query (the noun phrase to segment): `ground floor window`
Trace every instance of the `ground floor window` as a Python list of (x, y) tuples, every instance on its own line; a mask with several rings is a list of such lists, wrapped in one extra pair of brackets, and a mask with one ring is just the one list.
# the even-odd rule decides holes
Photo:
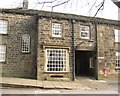
[(94, 60), (95, 59), (91, 58), (89, 60), (89, 68), (94, 68), (94, 62), (93, 64)]
[(0, 62), (5, 62), (6, 52), (6, 45), (0, 45)]
[(67, 50), (65, 49), (46, 49), (46, 71), (49, 72), (66, 72), (67, 70), (67, 66), (66, 68), (67, 64)]
[(116, 68), (120, 68), (120, 52), (116, 52)]

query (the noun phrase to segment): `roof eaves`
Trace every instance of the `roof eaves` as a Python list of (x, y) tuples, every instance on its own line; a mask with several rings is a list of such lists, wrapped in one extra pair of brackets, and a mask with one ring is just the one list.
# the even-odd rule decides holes
[(99, 24), (105, 24), (116, 25), (120, 26), (120, 21), (105, 19), (101, 18), (97, 18), (84, 16), (72, 14), (59, 13), (55, 12), (51, 12), (38, 10), (34, 10), (30, 9), (26, 10), (20, 9), (1, 9), (1, 11), (0, 12), (3, 13), (20, 14), (25, 15), (30, 15), (40, 17), (56, 18), (71, 20), (73, 20), (85, 22), (93, 22), (91, 23), (97, 22)]

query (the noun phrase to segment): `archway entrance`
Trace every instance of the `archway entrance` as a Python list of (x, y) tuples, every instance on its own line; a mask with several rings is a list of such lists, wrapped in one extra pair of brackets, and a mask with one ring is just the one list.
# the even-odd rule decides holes
[(95, 75), (95, 56), (94, 58), (95, 54), (94, 56), (95, 52), (93, 51), (80, 51), (76, 50), (75, 53), (75, 72), (76, 76), (82, 76), (80, 75), (85, 76), (90, 76), (94, 77)]

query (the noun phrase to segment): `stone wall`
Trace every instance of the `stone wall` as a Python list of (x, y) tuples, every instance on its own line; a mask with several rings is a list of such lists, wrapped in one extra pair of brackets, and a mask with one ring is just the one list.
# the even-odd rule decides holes
[[(8, 33), (3, 35), (1, 35), (2, 39), (2, 43), (1, 41), (0, 44), (5, 44), (7, 49), (6, 50), (6, 61), (2, 63), (2, 76), (9, 77), (17, 77), (32, 78), (36, 78), (36, 46), (36, 40), (37, 34), (36, 36), (37, 30), (37, 25), (36, 18), (31, 16), (20, 15), (14, 14), (1, 14), (0, 16), (0, 20), (1, 19), (7, 20), (9, 24), (8, 25)], [(22, 53), (21, 46), (21, 38), (23, 34), (29, 34), (31, 39), (30, 44), (30, 53)]]
[(104, 76), (104, 69), (106, 66), (107, 70), (107, 74), (116, 74), (115, 70), (116, 62), (116, 58), (115, 51), (116, 53), (115, 46), (115, 37), (114, 30), (114, 26), (104, 25), (98, 25), (97, 28), (97, 41), (98, 41), (97, 45), (98, 49), (97, 47), (98, 51), (98, 75), (99, 73), (98, 77), (101, 78), (100, 76), (102, 76), (100, 75)]
[[(8, 34), (2, 35), (0, 35), (0, 40), (2, 37), (2, 42), (0, 42), (0, 44), (5, 44), (7, 47), (6, 57), (6, 61), (1, 64), (2, 66), (2, 74), (3, 76), (12, 77), (35, 78), (42, 80), (48, 79), (53, 75), (61, 75), (65, 78), (71, 79), (73, 74), (72, 72), (73, 70), (73, 62), (74, 58), (73, 53), (72, 47), (73, 49), (72, 42), (73, 44), (72, 37), (72, 31), (73, 33), (72, 25), (71, 21), (75, 19), (74, 26), (74, 48), (75, 50), (86, 51), (94, 51), (92, 54), (94, 53), (95, 55), (92, 57), (97, 58), (94, 65), (96, 68), (96, 64), (98, 66), (97, 71), (95, 68), (96, 74), (98, 71), (98, 75), (102, 75), (103, 77), (103, 70), (106, 65), (108, 72), (108, 74), (116, 74), (115, 67), (115, 51), (120, 49), (116, 49), (118, 47), (116, 43), (113, 42), (115, 41), (114, 34), (114, 30), (115, 26), (118, 26), (117, 21), (103, 19), (97, 18), (96, 19), (87, 17), (69, 14), (65, 14), (55, 13), (51, 14), (50, 12), (45, 12), (29, 10), (19, 10), (15, 9), (17, 10), (2, 10), (6, 12), (7, 13), (1, 14), (0, 15), (0, 19), (3, 19), (8, 20), (9, 24), (8, 29)], [(45, 69), (46, 60), (44, 59), (46, 58), (45, 51), (46, 48), (50, 48), (67, 49), (68, 53), (68, 70), (67, 72), (59, 73), (46, 72)], [(31, 38), (31, 42), (30, 53), (25, 54), (21, 52), (21, 38), (23, 34), (29, 34)], [(62, 24), (62, 37), (52, 37), (52, 23), (58, 23)], [(88, 40), (80, 38), (80, 26), (82, 25), (86, 25), (90, 26), (90, 39)], [(100, 23), (97, 24), (97, 30), (95, 30), (95, 24), (94, 19), (95, 20)], [(98, 53), (98, 57), (95, 57), (97, 51)], [(98, 58), (98, 62), (97, 64), (97, 60)], [(97, 38), (97, 43), (96, 41)], [(97, 49), (96, 47), (97, 44)]]
[[(106, 65), (107, 69), (108, 74), (116, 74), (115, 67), (115, 46), (114, 40), (115, 42), (114, 33), (114, 26), (109, 26), (105, 24), (104, 25), (100, 24), (97, 25), (97, 34), (95, 28), (95, 24), (90, 22), (84, 22), (76, 21), (74, 24), (74, 46), (75, 50), (88, 51), (92, 51), (95, 53), (94, 57), (95, 59), (96, 53), (94, 52), (98, 52), (98, 73), (98, 79), (100, 74), (104, 75), (103, 74), (103, 70)], [(73, 68), (72, 67), (73, 61), (72, 42), (72, 24), (70, 20), (62, 19), (57, 19), (45, 18), (43, 17), (39, 19), (38, 36), (38, 55), (37, 62), (38, 60), (37, 69), (37, 79), (41, 79), (42, 80), (46, 79), (52, 75), (56, 74), (60, 74), (58, 73), (49, 73), (45, 71), (45, 49), (48, 48), (67, 48), (69, 52), (69, 69), (68, 73), (62, 73), (63, 77), (71, 79), (73, 74), (72, 73)], [(55, 22), (63, 24), (62, 25), (62, 37), (60, 38), (52, 37), (52, 26), (51, 24)], [(89, 40), (83, 39), (80, 38), (80, 26), (82, 25), (86, 25), (90, 26), (90, 38)], [(95, 65), (94, 65), (96, 68), (96, 61), (94, 61)], [(96, 34), (97, 36), (97, 44), (96, 41)], [(96, 43), (97, 45), (98, 48), (96, 48)], [(93, 70), (96, 72), (96, 69)], [(97, 49), (99, 50), (96, 50)]]
[[(48, 48), (59, 48), (59, 49), (61, 48), (66, 49), (68, 50), (68, 54), (71, 53), (70, 46), (71, 48), (71, 31), (69, 20), (65, 20), (53, 19), (51, 21), (51, 18), (40, 18), (39, 20), (38, 35), (38, 55), (37, 62), (38, 60), (37, 69), (37, 79), (41, 79), (42, 80), (47, 79), (52, 75), (63, 75), (64, 78), (69, 78), (70, 76), (70, 71), (71, 73), (70, 69), (68, 72), (58, 73), (46, 72), (45, 69), (45, 49)], [(51, 24), (56, 22), (62, 24), (62, 37), (52, 37), (52, 26)], [(71, 64), (71, 56), (72, 55), (69, 55), (70, 57), (68, 57), (70, 63), (69, 68)]]

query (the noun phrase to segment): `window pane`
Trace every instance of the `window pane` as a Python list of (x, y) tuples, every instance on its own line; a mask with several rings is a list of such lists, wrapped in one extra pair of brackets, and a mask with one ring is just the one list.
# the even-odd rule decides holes
[(52, 36), (55, 37), (61, 37), (61, 32), (62, 34), (61, 30), (62, 32), (61, 28), (61, 24), (55, 23), (53, 23), (52, 26)]
[(116, 68), (120, 68), (120, 52), (116, 52)]
[(26, 53), (30, 52), (30, 36), (28, 34), (24, 34), (22, 37), (22, 52)]
[(8, 22), (9, 21), (1, 20), (0, 21), (0, 34), (7, 34)]
[(5, 62), (6, 49), (6, 45), (0, 45), (0, 62)]
[(115, 42), (120, 42), (120, 30), (114, 29), (115, 37)]
[[(67, 54), (65, 49), (46, 49), (46, 53), (47, 51), (46, 56), (46, 61), (47, 59), (46, 64), (47, 62), (46, 66), (47, 64), (47, 69), (46, 67), (47, 71), (57, 72), (59, 72), (57, 71), (62, 72), (66, 71), (66, 54)], [(51, 52), (51, 54), (48, 53)], [(62, 55), (63, 54), (65, 55)]]
[(81, 26), (80, 37), (84, 39), (89, 39), (90, 34), (89, 30), (89, 26)]

